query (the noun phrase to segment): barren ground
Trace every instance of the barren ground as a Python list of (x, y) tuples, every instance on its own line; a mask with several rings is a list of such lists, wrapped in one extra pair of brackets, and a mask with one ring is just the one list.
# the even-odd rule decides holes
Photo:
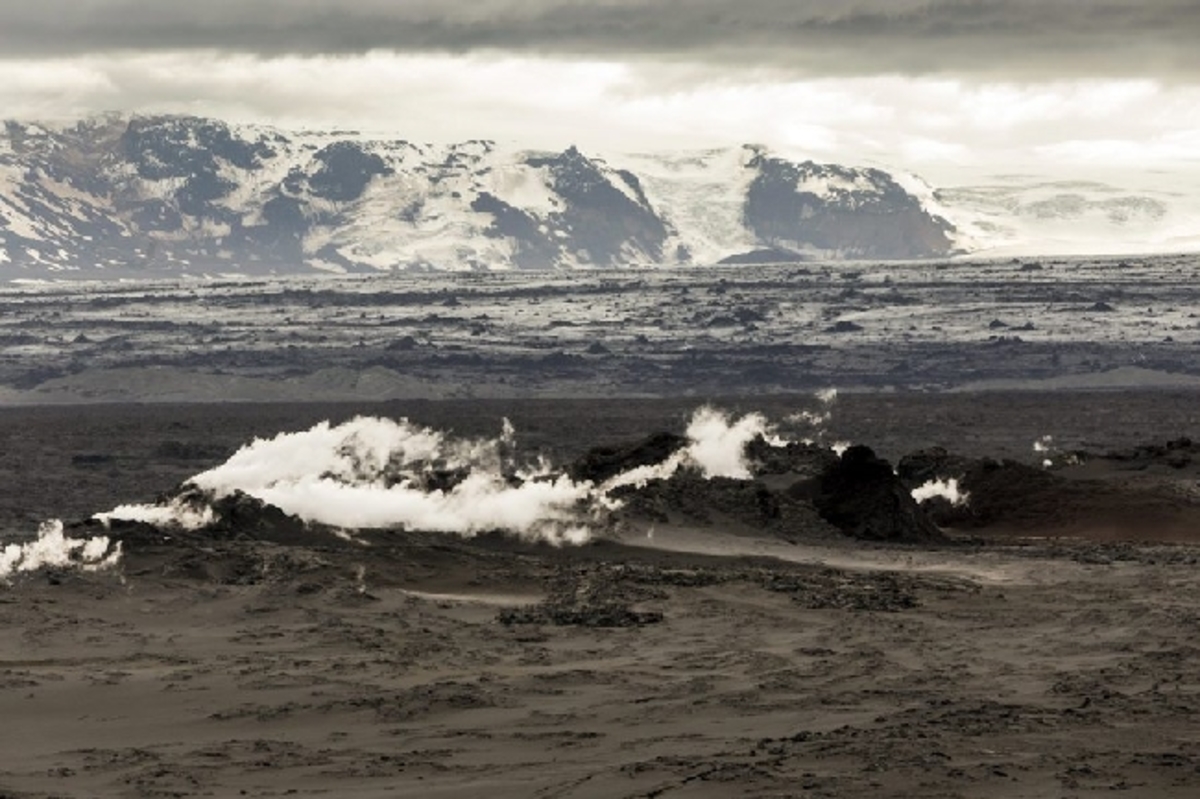
[[(119, 574), (36, 574), (0, 587), (0, 796), (102, 796), (885, 797), (1192, 797), (1200, 793), (1200, 683), (1194, 638), (1200, 630), (1200, 544), (1183, 525), (1161, 534), (1151, 524), (1051, 538), (1033, 527), (1020, 538), (984, 533), (933, 547), (892, 547), (843, 541), (786, 543), (716, 523), (624, 528), (619, 539), (574, 549), (521, 546), (491, 536), (471, 543), (430, 535), (375, 534), (370, 548), (340, 542), (184, 541), (131, 549)], [(679, 429), (698, 399), (672, 401), (442, 402), (345, 405), (110, 406), (0, 409), (1, 530), (16, 539), (47, 515), (73, 518), (153, 495), (218, 462), (248, 438), (365, 412), (398, 415), (468, 434), (495, 434), (501, 415), (511, 416), (525, 445), (561, 457), (662, 429)], [(1051, 433), (1060, 448), (1113, 449), (1195, 433), (1200, 408), (1195, 393), (847, 395), (837, 405), (830, 435), (872, 445), (890, 459), (924, 445), (1033, 460), (1032, 440)], [(1081, 478), (1158, 485), (1189, 503), (1193, 467), (1163, 472), (1093, 469)], [(779, 397), (725, 403), (778, 416), (810, 401)]]

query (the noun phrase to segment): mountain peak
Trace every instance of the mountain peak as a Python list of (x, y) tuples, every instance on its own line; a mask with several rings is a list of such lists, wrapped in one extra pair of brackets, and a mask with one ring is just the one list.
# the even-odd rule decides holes
[(448, 145), (416, 145), (400, 139), (371, 139), (349, 132), (295, 132), (193, 116), (111, 114), (56, 128), (8, 121), (0, 135), (0, 268), (10, 276), (166, 275), (229, 272), (377, 271), (409, 268), (470, 269), (555, 268), (710, 262), (763, 251), (825, 257), (909, 258), (947, 255), (951, 250), (951, 225), (935, 216), (885, 172), (782, 159), (759, 145), (666, 156), (600, 157), (572, 145), (557, 153), (511, 152), (484, 138)]

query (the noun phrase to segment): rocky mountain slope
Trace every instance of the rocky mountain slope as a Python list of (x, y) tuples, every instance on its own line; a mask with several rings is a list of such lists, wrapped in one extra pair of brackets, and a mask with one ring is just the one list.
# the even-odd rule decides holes
[(601, 158), (574, 148), (550, 153), (514, 151), (483, 140), (440, 146), (368, 138), (354, 132), (289, 132), (199, 118), (109, 116), (59, 129), (8, 121), (0, 133), (0, 270), (10, 278), (333, 271), (346, 272), (405, 269), (533, 269), (845, 258), (902, 259), (945, 256), (957, 250), (954, 225), (932, 210), (932, 191), (880, 170), (790, 161), (755, 146), (692, 153)]

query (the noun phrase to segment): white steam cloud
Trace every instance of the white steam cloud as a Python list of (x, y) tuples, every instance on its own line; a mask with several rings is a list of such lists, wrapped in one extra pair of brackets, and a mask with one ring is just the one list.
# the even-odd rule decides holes
[(181, 498), (175, 498), (165, 505), (122, 505), (109, 512), (97, 514), (93, 517), (108, 526), (114, 521), (122, 521), (139, 522), (161, 527), (177, 526), (186, 530), (198, 530), (216, 521), (212, 508), (208, 506), (192, 507)]
[(1032, 447), (1035, 454), (1042, 456), (1042, 466), (1046, 469), (1054, 468), (1056, 461), (1066, 465), (1076, 465), (1079, 461), (1076, 455), (1072, 453), (1063, 454), (1056, 444), (1053, 436), (1046, 435), (1034, 441)]
[(823, 433), (824, 426), (830, 422), (832, 418), (833, 409), (838, 397), (837, 389), (830, 388), (819, 391), (814, 395), (820, 406), (816, 411), (804, 410), (791, 414), (786, 420), (790, 422), (806, 424), (816, 428), (819, 433)]
[(637, 467), (617, 475), (606, 482), (601, 490), (605, 493), (621, 486), (643, 486), (651, 480), (668, 478), (681, 468), (694, 468), (707, 479), (718, 477), (748, 479), (753, 476), (744, 448), (759, 435), (773, 446), (783, 446), (788, 442), (778, 435), (774, 426), (761, 414), (752, 413), (737, 419), (716, 408), (705, 406), (695, 411), (686, 431), (687, 445), (659, 464)]
[(690, 443), (686, 450), (687, 456), (701, 471), (706, 478), (719, 477), (746, 479), (752, 477), (744, 449), (752, 440), (761, 435), (774, 445), (787, 443), (775, 435), (774, 429), (762, 414), (752, 413), (734, 421), (726, 414), (708, 405), (695, 412), (686, 433)]
[(245, 487), (243, 491), (302, 519), (347, 528), (380, 528), (397, 526), (406, 529), (460, 534), (469, 537), (491, 530), (505, 530), (532, 539), (577, 544), (587, 541), (591, 533), (582, 521), (579, 504), (592, 501), (591, 484), (576, 484), (564, 476), (551, 481), (528, 481), (514, 488), (494, 473), (474, 473), (448, 491), (438, 490), (427, 492), (407, 485), (387, 487), (377, 483), (347, 484), (324, 477), (307, 476), (293, 482)]
[[(608, 495), (614, 488), (672, 476), (679, 468), (694, 468), (706, 478), (723, 477), (747, 479), (752, 475), (744, 448), (760, 434), (775, 446), (785, 444), (765, 417), (754, 412), (736, 419), (710, 406), (697, 409), (686, 430), (688, 444), (661, 463), (629, 470), (598, 486), (589, 481), (575, 482), (546, 463), (520, 464), (515, 459), (515, 435), (508, 421), (497, 439), (460, 439), (408, 422), (362, 416), (334, 427), (327, 421), (307, 430), (254, 441), (238, 451), (227, 462), (188, 481), (210, 503), (240, 491), (306, 521), (344, 529), (391, 528), (460, 534), (468, 538), (494, 529), (553, 544), (585, 543), (604, 514), (621, 506)], [(106, 522), (125, 520), (196, 530), (216, 521), (213, 507), (198, 502), (194, 494), (156, 505), (126, 505), (96, 517)]]
[(96, 571), (116, 566), (121, 556), (121, 547), (119, 543), (114, 546), (108, 537), (72, 538), (65, 536), (62, 521), (53, 520), (41, 524), (37, 540), (24, 544), (9, 544), (0, 551), (0, 579), (6, 580), (15, 574), (35, 571), (45, 568), (69, 568), (87, 571)]
[(915, 489), (911, 493), (913, 498), (918, 504), (934, 498), (944, 498), (957, 508), (969, 504), (969, 494), (961, 490), (958, 479), (952, 478), (948, 480), (934, 479)]
[(1053, 435), (1047, 435), (1033, 442), (1033, 451), (1037, 454), (1045, 456), (1042, 461), (1042, 466), (1047, 469), (1051, 468), (1054, 464), (1051, 456), (1055, 450)]
[[(829, 388), (817, 392), (814, 396), (819, 404), (818, 410), (807, 410), (799, 411), (788, 416), (785, 420), (791, 424), (807, 426), (811, 428), (815, 436), (804, 439), (804, 443), (825, 445), (829, 437), (827, 426), (832, 421), (834, 408), (839, 395), (837, 389)], [(829, 448), (840, 457), (850, 448), (851, 443), (843, 441), (835, 441), (828, 444)]]
[[(512, 532), (527, 538), (557, 543), (581, 543), (588, 539), (588, 506), (595, 505), (592, 486), (549, 475), (545, 463), (520, 468), (512, 461), (513, 429), (506, 419), (501, 436), (495, 439), (457, 439), (405, 420), (359, 417), (336, 427), (325, 421), (306, 431), (257, 440), (239, 450), (226, 463), (192, 478), (188, 483), (216, 501), (240, 491), (309, 522), (350, 529), (391, 527), (474, 536), (494, 529)], [(97, 517), (105, 521), (127, 520), (197, 529), (215, 521), (212, 507), (199, 508), (178, 498), (167, 505), (126, 505)]]

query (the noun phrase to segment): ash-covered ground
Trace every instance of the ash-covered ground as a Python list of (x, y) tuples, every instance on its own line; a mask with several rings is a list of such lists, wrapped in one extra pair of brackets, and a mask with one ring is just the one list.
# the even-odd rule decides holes
[(1200, 446), (1192, 442), (1200, 397), (1188, 392), (1059, 393), (776, 396), (766, 399), (658, 400), (427, 402), (339, 405), (105, 406), (5, 409), (0, 600), (0, 795), (11, 796), (676, 796), (949, 797), (1194, 796), (1200, 788), (1200, 682), (1192, 640), (1200, 627)]
[(1064, 259), (895, 263), (824, 263), (684, 269), (452, 274), (409, 272), (358, 279), (228, 277), (205, 280), (11, 283), (0, 289), (0, 403), (307, 401), (465, 398), (674, 396), (719, 393), (755, 396), (822, 389), (931, 390), (1028, 387), (1046, 389), (1200, 386), (1200, 324), (1194, 288), (1200, 278), (1200, 261), (1194, 256), (1160, 256), (1135, 259)]

